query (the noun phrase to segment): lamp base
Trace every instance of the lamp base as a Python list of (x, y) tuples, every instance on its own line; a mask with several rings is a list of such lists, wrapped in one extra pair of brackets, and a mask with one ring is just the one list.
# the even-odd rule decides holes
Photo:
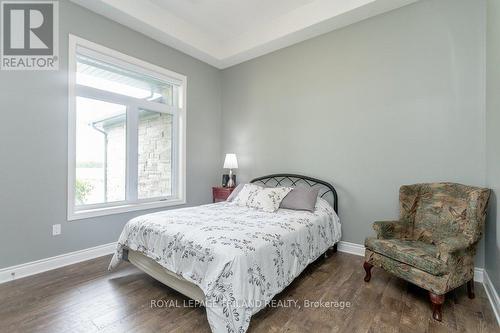
[(229, 177), (227, 185), (227, 187), (231, 188), (235, 187), (235, 182), (234, 177), (232, 173), (232, 172), (231, 168), (229, 172)]

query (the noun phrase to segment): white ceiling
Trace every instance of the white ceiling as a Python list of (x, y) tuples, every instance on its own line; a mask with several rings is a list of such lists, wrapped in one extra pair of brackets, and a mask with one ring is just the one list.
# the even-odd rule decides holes
[(180, 18), (192, 24), (222, 42), (235, 38), (252, 29), (256, 25), (270, 23), (274, 18), (282, 16), (297, 8), (315, 0), (250, 0), (246, 1), (224, 0), (218, 0), (214, 1), (206, 0), (150, 0), (154, 3)]
[(147, 35), (163, 43), (219, 68), (225, 68), (310, 38), (403, 6), (419, 0), (139, 0), (71, 0), (80, 5)]

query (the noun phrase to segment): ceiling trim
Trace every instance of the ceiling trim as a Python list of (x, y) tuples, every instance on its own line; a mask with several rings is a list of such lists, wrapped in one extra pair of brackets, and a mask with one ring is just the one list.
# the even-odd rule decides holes
[(149, 0), (70, 0), (75, 3), (144, 34), (149, 37), (220, 69), (226, 68), (294, 44), (392, 10), (419, 1), (415, 0), (316, 0), (289, 12), (265, 24), (261, 24), (232, 39), (222, 41), (216, 36), (212, 36), (199, 29), (194, 25), (176, 16)]

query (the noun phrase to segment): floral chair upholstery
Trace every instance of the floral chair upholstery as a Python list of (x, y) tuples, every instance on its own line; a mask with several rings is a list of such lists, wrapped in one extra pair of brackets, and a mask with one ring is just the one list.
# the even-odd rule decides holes
[(378, 237), (365, 239), (365, 260), (364, 267), (366, 272), (365, 281), (369, 282), (371, 275), (371, 267), (377, 266), (399, 277), (428, 290), (433, 308), (433, 319), (442, 320), (441, 309), (446, 293), (466, 283), (469, 297), (474, 298), (473, 286), (474, 258), (477, 244), (482, 234), (485, 220), (486, 208), (490, 193), (489, 189), (474, 187), (451, 183), (428, 183), (404, 186), (400, 187), (400, 216), (398, 221), (379, 221), (372, 225)]

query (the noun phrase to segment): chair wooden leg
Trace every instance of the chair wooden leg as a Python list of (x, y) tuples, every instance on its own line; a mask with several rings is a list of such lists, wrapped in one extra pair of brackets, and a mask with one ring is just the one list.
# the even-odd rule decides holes
[(332, 251), (334, 252), (332, 253), (336, 253), (337, 251), (337, 245), (336, 243), (333, 247)]
[(371, 278), (371, 270), (373, 266), (373, 265), (365, 261), (363, 265), (363, 267), (366, 273), (364, 280), (365, 282), (369, 282)]
[(442, 321), (442, 303), (443, 305), (445, 299), (445, 295), (437, 295), (431, 292), (429, 292), (430, 300), (432, 304), (433, 315), (433, 319), (437, 320), (438, 321)]
[(471, 280), (467, 282), (467, 292), (468, 296), (470, 299), (474, 299), (475, 298), (474, 287), (474, 281), (472, 278)]

